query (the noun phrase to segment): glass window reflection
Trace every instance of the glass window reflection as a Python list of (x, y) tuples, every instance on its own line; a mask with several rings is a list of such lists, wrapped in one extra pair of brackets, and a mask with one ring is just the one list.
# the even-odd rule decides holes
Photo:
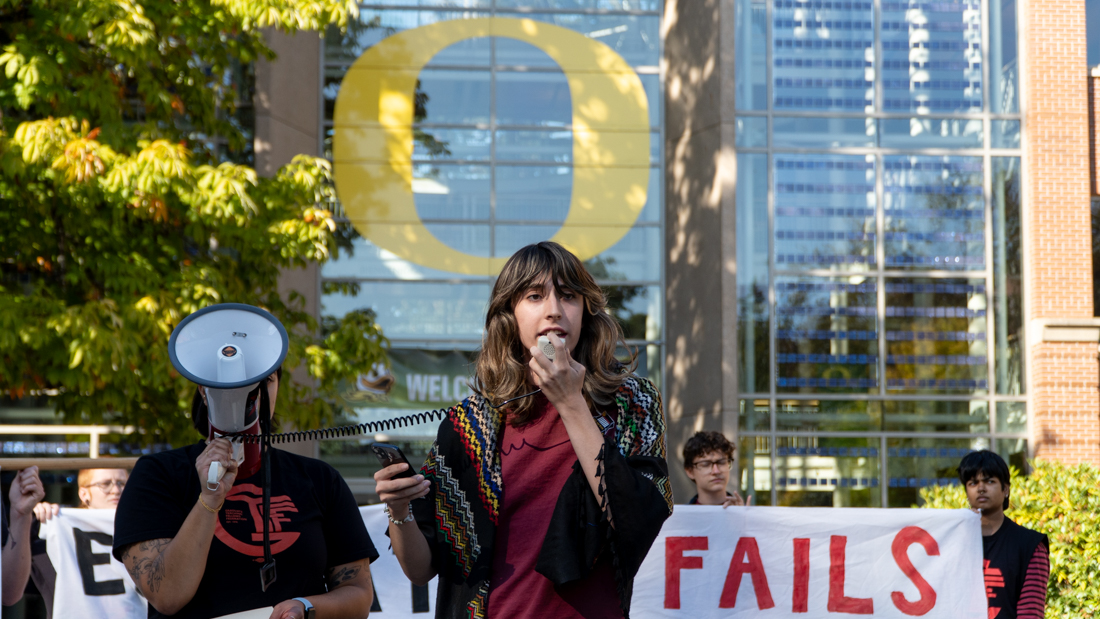
[(1026, 433), (1028, 425), (1026, 407), (1026, 403), (1022, 402), (998, 402), (996, 405), (996, 431), (999, 433)]
[(873, 2), (867, 0), (848, 2), (804, 2), (793, 0), (775, 0), (772, 15), (773, 105), (776, 110), (825, 110), (849, 112), (870, 112), (874, 110), (874, 20)]
[(919, 118), (915, 117), (906, 119), (883, 119), (880, 123), (882, 128), (881, 146), (888, 148), (965, 148), (976, 149), (984, 146), (983, 120), (977, 119), (972, 120)]
[(955, 439), (928, 437), (924, 438), (887, 438), (888, 507), (908, 507), (920, 505), (919, 490), (925, 487), (959, 485), (957, 474), (958, 465), (962, 458), (972, 451), (989, 448), (989, 442), (987, 438)]
[(936, 113), (941, 112), (980, 112), (982, 107), (981, 3), (977, 0), (964, 0), (960, 2), (927, 2), (923, 0), (882, 1), (883, 97), (883, 111), (890, 112)]
[(817, 432), (843, 431), (850, 432), (864, 432), (882, 430), (882, 402), (871, 400), (780, 400), (777, 404), (776, 422), (778, 431)]
[(874, 157), (860, 156), (798, 155), (776, 155), (774, 164), (775, 218), (775, 260), (777, 269), (786, 270), (826, 269), (837, 271), (867, 271), (876, 264), (875, 175)]
[(738, 362), (740, 390), (747, 393), (765, 393), (769, 391), (770, 346), (769, 341), (769, 276), (768, 265), (769, 247), (767, 155), (739, 153), (737, 157), (738, 181), (736, 190), (737, 266), (737, 294)]
[(985, 280), (897, 278), (886, 281), (886, 367), (887, 389), (891, 391), (917, 393), (986, 393), (988, 389), (987, 314), (987, 298)]
[(322, 294), (322, 316), (342, 316), (351, 311), (371, 308), (376, 314), (377, 323), (389, 339), (442, 340), (461, 340), (480, 341), (490, 289), (489, 283), (474, 283), (464, 284), (424, 282), (364, 282), (355, 295)]
[(989, 403), (981, 401), (885, 401), (883, 415), (884, 429), (888, 431), (977, 433), (989, 433)]
[(772, 487), (771, 472), (771, 439), (763, 436), (742, 438), (738, 443), (737, 448), (738, 469), (735, 473), (738, 478), (738, 486), (744, 499), (748, 501), (751, 495), (751, 505), (772, 505), (771, 494)]
[(784, 147), (821, 148), (856, 147), (870, 147), (876, 145), (876, 120), (871, 118), (826, 118), (784, 117), (778, 116), (773, 119), (773, 145)]
[(736, 66), (735, 71), (737, 76), (735, 102), (738, 109), (749, 110), (764, 110), (768, 109), (767, 88), (768, 79), (767, 52), (767, 8), (764, 0), (736, 0), (735, 9), (736, 33), (734, 37)]
[(776, 442), (776, 472), (777, 506), (842, 507), (881, 507), (880, 475), (880, 450), (878, 438), (796, 437), (777, 437)]
[(500, 125), (523, 125), (567, 127), (572, 125), (572, 104), (569, 85), (563, 72), (498, 72), (496, 78), (496, 122)]
[(997, 394), (1019, 395), (1025, 392), (1023, 342), (1024, 336), (1023, 305), (1021, 193), (1020, 157), (993, 157), (992, 162), (993, 190), (992, 199), (994, 250), (994, 281), (995, 351)]
[(419, 122), (457, 124), (484, 124), (489, 122), (491, 103), (490, 78), (488, 72), (433, 69), (425, 69), (420, 72), (418, 82), (415, 115)]
[(952, 157), (888, 156), (884, 158), (884, 190), (886, 267), (919, 270), (983, 270), (985, 263), (985, 209), (981, 157)]
[(781, 278), (775, 281), (776, 313), (776, 390), (783, 393), (877, 392), (879, 383), (878, 372), (879, 364), (876, 303), (877, 285), (874, 280), (860, 277), (840, 278)]
[(427, 220), (487, 220), (489, 216), (491, 178), (489, 166), (479, 166), (436, 164), (416, 164), (413, 168), (412, 188), (417, 212), (422, 219)]

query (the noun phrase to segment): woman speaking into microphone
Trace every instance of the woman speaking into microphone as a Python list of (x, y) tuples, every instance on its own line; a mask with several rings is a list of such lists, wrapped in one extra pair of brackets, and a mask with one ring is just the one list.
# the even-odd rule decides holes
[(628, 613), (634, 576), (673, 506), (665, 459), (664, 422), (658, 390), (614, 357), (616, 349), (625, 346), (621, 329), (607, 311), (605, 296), (579, 260), (557, 243), (543, 242), (523, 248), (509, 259), (492, 289), (482, 346), (476, 363), (475, 394), (449, 410), (419, 475), (397, 478), (408, 464), (387, 466), (375, 475), (379, 498), (387, 505), (391, 543), (406, 575), (418, 585), (439, 576), (436, 617), (566, 618), (622, 617)]

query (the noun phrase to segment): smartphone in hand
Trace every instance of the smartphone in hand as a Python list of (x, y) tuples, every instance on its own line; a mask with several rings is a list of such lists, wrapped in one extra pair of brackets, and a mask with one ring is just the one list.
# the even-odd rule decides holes
[(375, 443), (370, 446), (372, 450), (378, 458), (383, 468), (400, 463), (404, 463), (410, 466), (407, 469), (396, 474), (394, 478), (402, 478), (411, 477), (417, 474), (417, 470), (411, 465), (399, 448), (393, 445), (382, 443)]

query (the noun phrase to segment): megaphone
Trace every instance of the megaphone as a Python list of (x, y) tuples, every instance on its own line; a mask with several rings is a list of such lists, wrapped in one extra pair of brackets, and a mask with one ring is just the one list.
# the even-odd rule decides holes
[[(288, 350), (288, 335), (280, 321), (267, 311), (246, 304), (226, 303), (203, 308), (184, 318), (174, 330), (169, 341), (169, 355), (172, 365), (188, 380), (204, 387), (209, 415), (209, 440), (229, 434), (259, 434), (261, 417), (270, 415), (271, 411), (261, 409), (261, 382), (283, 364)], [(233, 441), (233, 456), (238, 465), (238, 478), (244, 478), (255, 474), (261, 465), (260, 444), (254, 441), (247, 444)], [(220, 482), (225, 471), (218, 462), (211, 465), (207, 483), (212, 486)]]

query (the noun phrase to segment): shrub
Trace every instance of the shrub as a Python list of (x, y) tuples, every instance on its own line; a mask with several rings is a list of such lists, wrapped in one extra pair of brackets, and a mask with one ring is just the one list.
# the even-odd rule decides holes
[[(1100, 469), (1088, 464), (1068, 466), (1054, 462), (1037, 461), (1030, 475), (1024, 476), (1013, 466), (1009, 509), (1005, 514), (1017, 523), (1048, 535), (1050, 540), (1051, 575), (1048, 588), (1046, 619), (1100, 618)], [(964, 508), (968, 506), (963, 486), (945, 486), (921, 489), (920, 494), (924, 508)]]

